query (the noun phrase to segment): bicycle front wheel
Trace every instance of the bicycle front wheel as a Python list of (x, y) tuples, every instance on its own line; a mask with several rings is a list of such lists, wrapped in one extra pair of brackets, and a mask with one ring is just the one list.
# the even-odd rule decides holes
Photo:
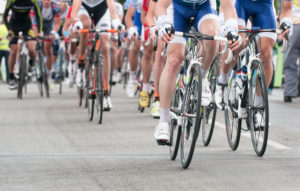
[[(203, 117), (202, 126), (202, 138), (203, 144), (204, 146), (208, 146), (211, 140), (213, 134), (216, 117), (217, 109), (217, 107), (214, 101), (207, 106), (203, 108), (203, 112), (202, 117)], [(208, 74), (208, 79), (210, 83), (210, 89), (212, 93), (212, 95), (215, 95), (215, 91), (217, 83), (217, 78), (219, 74), (219, 68), (218, 66), (219, 62), (218, 58), (216, 58), (210, 68)]]
[(20, 60), (19, 73), (19, 77), (18, 88), (17, 97), (20, 99), (22, 99), (23, 88), (25, 83), (26, 73), (26, 55), (20, 55)]
[(192, 66), (190, 77), (185, 93), (183, 103), (184, 107), (183, 108), (182, 127), (181, 132), (181, 140), (180, 144), (181, 156), (181, 164), (184, 169), (188, 168), (192, 159), (194, 152), (195, 147), (199, 132), (201, 121), (201, 101), (202, 85), (202, 81), (200, 65), (196, 64)]
[(95, 92), (96, 92), (97, 105), (96, 106), (98, 119), (98, 123), (100, 124), (102, 123), (103, 113), (103, 95), (104, 97), (103, 83), (102, 76), (103, 78), (102, 72), (102, 68), (100, 64), (98, 64), (96, 68), (96, 88)]
[[(170, 150), (170, 156), (171, 160), (175, 160), (176, 159), (179, 147), (181, 131), (180, 119), (178, 118), (173, 118), (171, 119), (170, 132), (170, 145), (171, 143)], [(173, 112), (177, 117), (181, 109), (183, 96), (180, 89), (180, 85), (178, 84), (173, 97), (171, 105), (171, 112)], [(172, 114), (171, 117), (173, 117)]]
[[(235, 74), (232, 74), (231, 78), (226, 88), (225, 87), (224, 97), (226, 106), (224, 112), (225, 116), (226, 134), (227, 138), (230, 148), (234, 151), (238, 148), (239, 144), (241, 131), (242, 119), (238, 118), (239, 96), (236, 91), (235, 82)], [(236, 71), (231, 71), (234, 72)]]
[[(269, 129), (269, 113), (268, 98), (268, 94), (265, 76), (264, 70), (260, 61), (254, 60), (251, 64), (252, 68), (251, 77), (248, 82), (248, 104), (249, 106), (247, 122), (248, 128), (250, 129), (253, 146), (255, 151), (258, 156), (263, 156), (265, 152), (267, 145)], [(259, 98), (261, 100), (255, 100)]]
[(95, 78), (94, 73), (95, 70), (94, 69), (95, 66), (91, 65), (89, 65), (87, 69), (86, 82), (86, 100), (88, 112), (88, 117), (91, 122), (93, 120), (94, 110), (95, 98), (96, 96), (93, 88), (94, 84), (94, 80), (93, 79)]

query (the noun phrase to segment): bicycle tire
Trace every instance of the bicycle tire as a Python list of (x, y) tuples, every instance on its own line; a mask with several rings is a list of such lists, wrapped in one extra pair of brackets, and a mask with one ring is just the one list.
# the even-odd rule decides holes
[[(193, 157), (194, 151), (200, 128), (201, 122), (201, 105), (202, 83), (201, 70), (199, 64), (194, 64), (191, 69), (190, 79), (186, 87), (183, 103), (184, 107), (182, 111), (183, 111), (183, 117), (181, 133), (180, 149), (181, 157), (181, 162), (183, 169), (187, 169), (189, 166)], [(195, 117), (187, 117), (186, 115), (192, 113), (190, 112), (188, 113), (189, 110), (195, 110)], [(185, 144), (191, 137), (191, 144), (185, 148)], [(191, 94), (197, 94), (192, 96), (197, 99), (191, 99)], [(194, 133), (190, 137), (191, 132)], [(193, 123), (193, 119), (195, 120)]]
[(44, 76), (42, 66), (43, 65), (42, 62), (43, 61), (39, 58), (41, 57), (39, 52), (38, 55), (36, 59), (36, 73), (37, 83), (39, 91), (40, 96), (43, 97), (43, 74)]
[(101, 63), (97, 63), (98, 66), (96, 72), (96, 87), (97, 87), (95, 91), (96, 91), (97, 107), (98, 124), (101, 124), (103, 119), (103, 100), (104, 92), (103, 88), (102, 73), (102, 68)]
[[(176, 120), (178, 119), (171, 119), (170, 128), (170, 153), (170, 158), (171, 160), (175, 160), (177, 156), (179, 148), (180, 139), (181, 135), (181, 125), (179, 125), (179, 121)], [(179, 84), (176, 88), (175, 93), (172, 100), (171, 106), (171, 110), (174, 109), (181, 110), (182, 100), (179, 100), (183, 98), (182, 97), (181, 92)], [(178, 120), (180, 120), (179, 118)]]
[(93, 119), (94, 112), (95, 96), (89, 93), (93, 91), (93, 82), (92, 78), (94, 77), (95, 78), (94, 74), (93, 76), (94, 70), (93, 65), (92, 68), (90, 63), (87, 68), (86, 81), (86, 100), (88, 112), (88, 115), (89, 121), (92, 121)]
[(23, 90), (24, 82), (25, 84), (26, 68), (26, 55), (20, 55), (20, 59), (19, 74), (19, 78), (18, 87), (17, 98), (22, 99)]
[[(248, 111), (247, 125), (250, 130), (252, 143), (257, 156), (263, 156), (266, 150), (268, 140), (269, 128), (269, 111), (268, 98), (268, 94), (265, 76), (264, 70), (262, 65), (260, 61), (258, 60), (253, 60), (251, 64), (252, 68), (251, 77), (249, 80), (248, 89), (248, 104), (250, 109)], [(253, 89), (257, 87), (257, 81), (259, 82), (259, 86), (261, 90), (263, 101), (263, 107), (264, 117), (265, 123), (263, 128), (259, 127), (256, 127), (255, 124), (254, 120), (255, 120), (254, 116), (256, 113), (261, 111), (261, 109), (258, 109), (254, 108), (254, 97), (256, 93), (257, 92), (253, 92)], [(259, 143), (261, 142), (259, 136), (259, 135), (263, 134), (261, 148), (259, 148)]]
[[(213, 134), (216, 117), (217, 111), (217, 107), (214, 101), (209, 104), (210, 105), (203, 108), (203, 112), (202, 129), (202, 141), (204, 146), (208, 146), (211, 140)], [(208, 74), (208, 80), (210, 83), (210, 89), (212, 93), (212, 95), (215, 95), (215, 93), (217, 82), (217, 78), (219, 75), (219, 73), (218, 58), (216, 58), (210, 68)]]
[(64, 74), (63, 73), (63, 66), (62, 68), (64, 61), (63, 57), (63, 53), (61, 50), (59, 56), (60, 57), (59, 62), (59, 93), (61, 96), (62, 92), (62, 83)]

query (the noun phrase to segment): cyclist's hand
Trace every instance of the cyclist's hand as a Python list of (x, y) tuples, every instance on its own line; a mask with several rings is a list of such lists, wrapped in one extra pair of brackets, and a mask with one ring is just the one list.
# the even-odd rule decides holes
[(131, 38), (137, 35), (138, 33), (138, 31), (136, 27), (134, 26), (133, 26), (129, 28), (128, 31), (128, 37)]
[(59, 35), (56, 31), (52, 30), (50, 33), (51, 39), (57, 39), (55, 40), (59, 39)]
[(157, 39), (158, 29), (156, 25), (155, 25), (151, 27), (150, 30), (150, 36), (153, 41), (156, 37)]
[(9, 30), (8, 32), (7, 39), (9, 40), (13, 40), (11, 39), (15, 36), (13, 32), (13, 31)]
[(116, 18), (112, 20), (111, 25), (112, 23), (112, 28), (117, 29), (118, 29), (120, 25), (121, 28), (121, 22), (119, 18)]
[(242, 37), (235, 34), (233, 34), (230, 32), (228, 32), (226, 36), (227, 37), (229, 46), (232, 51), (236, 51), (242, 44)]
[(238, 49), (241, 45), (242, 43), (242, 39), (239, 35), (238, 37), (238, 23), (236, 19), (235, 19), (230, 18), (225, 21), (224, 28), (223, 27), (224, 32), (227, 36), (229, 47), (234, 51)]
[(163, 16), (159, 16), (157, 20), (158, 29), (160, 38), (161, 38), (166, 42), (168, 43), (169, 42), (174, 38), (174, 35), (175, 31), (171, 23), (166, 15), (161, 15)]
[(291, 18), (287, 17), (286, 17), (280, 20), (280, 29), (282, 34), (285, 39), (288, 39), (289, 36), (290, 38), (293, 34), (293, 23)]
[(83, 24), (80, 19), (74, 19), (73, 23), (71, 24), (71, 28), (73, 33), (77, 32), (83, 28)]

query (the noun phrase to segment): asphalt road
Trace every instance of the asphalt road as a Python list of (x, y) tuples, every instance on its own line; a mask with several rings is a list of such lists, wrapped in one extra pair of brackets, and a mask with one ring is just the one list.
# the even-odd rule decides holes
[(129, 99), (121, 86), (114, 87), (112, 97), (114, 108), (110, 113), (104, 113), (103, 124), (99, 125), (94, 121), (89, 123), (86, 109), (77, 107), (76, 90), (64, 86), (63, 95), (58, 95), (58, 87), (52, 90), (50, 99), (38, 97), (37, 87), (33, 84), (28, 87), (28, 92), (21, 101), (16, 98), (16, 92), (8, 90), (7, 86), (2, 84), (0, 88), (0, 191), (29, 190), (43, 191), (48, 190), (146, 190), (271, 190), (300, 190), (300, 99), (295, 99), (292, 104), (283, 104), (282, 99), (282, 90), (275, 90), (270, 97), (270, 116), (271, 124), (268, 147), (264, 157), (257, 157), (252, 147), (249, 132), (243, 132), (238, 150), (234, 152), (229, 149), (225, 133), (223, 115), (222, 111), (218, 113), (215, 131), (209, 147), (203, 147), (201, 137), (198, 141), (193, 160), (189, 168), (185, 171), (181, 167), (180, 160), (173, 161), (169, 160), (169, 148), (165, 146), (158, 146), (153, 137), (153, 129), (158, 121), (151, 118), (148, 108), (144, 113), (137, 112), (137, 98)]

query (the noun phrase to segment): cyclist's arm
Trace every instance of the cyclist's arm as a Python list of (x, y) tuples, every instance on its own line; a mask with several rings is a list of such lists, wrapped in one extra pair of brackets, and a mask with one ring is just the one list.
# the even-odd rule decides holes
[(148, 9), (146, 17), (146, 21), (150, 27), (155, 25), (154, 14), (155, 8), (157, 3), (158, 2), (154, 0), (150, 0)]
[(9, 26), (8, 19), (7, 18), (10, 10), (12, 6), (12, 0), (8, 0), (7, 3), (3, 16), (3, 20), (5, 25), (6, 25), (7, 29), (9, 30), (12, 28)]
[(232, 0), (221, 0), (220, 3), (222, 9), (224, 13), (224, 19), (225, 21), (230, 18), (237, 19), (237, 14), (233, 4)]
[(280, 19), (287, 17), (293, 18), (292, 17), (292, 8), (293, 2), (290, 0), (284, 0), (282, 4), (282, 10), (280, 15)]
[(134, 7), (128, 7), (128, 9), (125, 16), (125, 22), (126, 28), (129, 28), (133, 26), (133, 19), (135, 12), (136, 8)]
[(60, 23), (61, 25), (60, 20), (60, 13), (61, 9), (59, 5), (57, 3), (56, 6), (52, 6), (54, 7), (54, 13), (55, 11), (54, 18), (54, 22), (53, 25), (54, 23), (53, 31), (54, 29), (57, 33), (58, 32), (60, 28)]
[(40, 12), (40, 8), (37, 0), (34, 0), (33, 2), (35, 15), (36, 19), (36, 21), (38, 29), (38, 33), (41, 33), (42, 32), (43, 22), (42, 17)]
[(171, 0), (162, 0), (158, 1), (156, 6), (155, 9), (155, 13), (157, 19), (158, 17), (163, 15), (167, 15), (167, 9), (171, 3), (173, 1)]
[(107, 4), (110, 14), (111, 21), (112, 20), (118, 18), (117, 13), (116, 15), (115, 4), (114, 0), (106, 0)]
[(72, 21), (78, 18), (78, 13), (82, 3), (82, 0), (75, 0), (77, 1), (73, 1), (71, 15), (71, 19)]

